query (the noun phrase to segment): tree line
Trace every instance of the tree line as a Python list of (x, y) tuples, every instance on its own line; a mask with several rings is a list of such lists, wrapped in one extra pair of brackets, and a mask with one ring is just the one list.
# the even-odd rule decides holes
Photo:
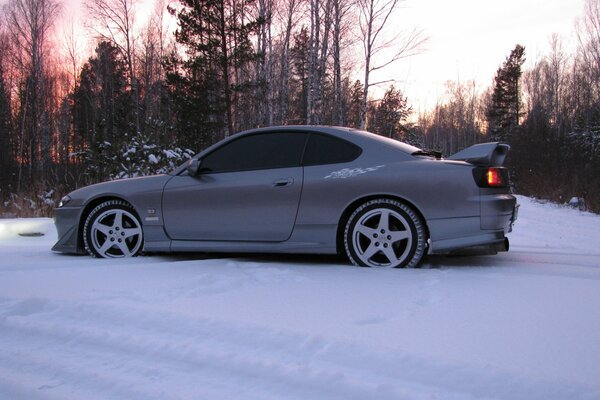
[[(419, 114), (409, 123), (412, 109), (408, 98), (390, 82), (375, 82), (372, 74), (422, 50), (426, 37), (415, 28), (392, 35), (386, 28), (402, 0), (181, 0), (167, 4), (164, 0), (157, 0), (154, 11), (142, 22), (135, 0), (85, 0), (86, 34), (95, 39), (93, 53), (82, 57), (82, 33), (60, 16), (65, 13), (59, 0), (7, 0), (0, 19), (0, 192), (6, 211), (23, 215), (33, 208), (47, 212), (60, 195), (76, 187), (104, 180), (167, 171), (203, 148), (233, 133), (253, 127), (293, 124), (341, 125), (359, 128), (444, 152), (446, 156), (479, 141), (502, 140), (514, 145), (509, 161), (517, 192), (560, 200), (570, 196), (584, 196), (592, 209), (599, 210), (598, 109), (600, 105), (600, 11), (599, 0), (588, 0), (579, 29), (577, 54), (567, 54), (558, 38), (554, 38), (552, 53), (537, 62), (532, 70), (522, 71), (525, 49), (518, 45), (499, 68), (491, 88), (481, 93), (473, 82), (447, 84), (447, 94), (433, 109)], [(388, 86), (382, 97), (374, 98), (373, 87)], [(167, 28), (169, 20), (177, 24), (175, 31)]]
[(522, 194), (564, 203), (577, 196), (580, 207), (600, 213), (600, 0), (586, 0), (583, 12), (576, 25), (576, 47), (568, 52), (562, 39), (554, 34), (549, 39), (550, 49), (548, 54), (538, 58), (529, 69), (523, 69), (527, 49), (517, 44), (499, 67), (491, 87), (479, 92), (474, 82), (448, 82), (446, 95), (433, 109), (420, 113), (414, 135), (423, 146), (437, 149), (448, 155), (474, 143), (497, 140), (509, 143), (512, 148), (507, 160), (515, 192)]
[[(59, 0), (8, 0), (2, 8), (0, 23), (0, 177), (3, 200), (27, 193), (29, 203), (50, 203), (62, 192), (93, 182), (168, 170), (219, 139), (248, 128), (281, 124), (324, 124), (360, 127), (382, 125), (388, 135), (399, 134), (409, 108), (405, 95), (391, 85), (382, 101), (372, 101), (369, 89), (380, 83), (369, 79), (372, 73), (400, 59), (417, 53), (426, 39), (416, 29), (390, 37), (385, 28), (401, 0), (181, 0), (167, 4), (164, 0), (156, 0), (154, 10), (145, 22), (140, 20), (135, 0), (85, 0), (86, 34), (96, 39), (92, 55), (83, 60), (81, 31), (60, 17), (64, 6)], [(353, 79), (356, 48), (367, 61), (362, 75), (367, 83)], [(169, 21), (176, 21), (176, 31), (166, 28)], [(393, 47), (394, 51), (383, 57), (379, 53)]]

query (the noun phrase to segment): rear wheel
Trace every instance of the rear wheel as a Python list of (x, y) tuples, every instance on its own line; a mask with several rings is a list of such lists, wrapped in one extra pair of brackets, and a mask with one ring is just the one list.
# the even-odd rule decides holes
[(356, 209), (350, 217), (346, 225), (344, 236), (346, 254), (354, 265), (373, 267), (417, 267), (424, 253), (426, 245), (426, 233), (424, 225), (417, 213), (411, 208), (399, 201), (388, 199), (377, 199), (365, 203)]
[(143, 233), (141, 224), (132, 207), (126, 202), (119, 200), (110, 200), (102, 203), (93, 209), (87, 217), (84, 226), (84, 243), (86, 251), (94, 257), (111, 258), (133, 257), (139, 254), (142, 248), (143, 242)]

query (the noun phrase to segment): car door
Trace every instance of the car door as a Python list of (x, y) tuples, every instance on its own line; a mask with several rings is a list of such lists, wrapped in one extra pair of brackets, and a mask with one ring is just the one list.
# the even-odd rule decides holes
[[(356, 185), (356, 179), (346, 179), (364, 172), (353, 163), (362, 153), (362, 149), (356, 145), (347, 141), (330, 135), (313, 133), (310, 137), (305, 150), (303, 163), (304, 167), (304, 182), (301, 200), (298, 213), (297, 224), (312, 226), (325, 225), (333, 226), (338, 223), (341, 211), (347, 206), (349, 201), (355, 198), (360, 191), (361, 187)], [(367, 163), (364, 167), (372, 166)]]
[(185, 173), (176, 176), (167, 183), (163, 195), (163, 212), (165, 227), (168, 235), (175, 240), (224, 241), (284, 241), (290, 237), (294, 226), (303, 183), (303, 170), (300, 163), (308, 134), (298, 132), (270, 132), (242, 136), (226, 143), (200, 159), (200, 170), (198, 176), (190, 176)]

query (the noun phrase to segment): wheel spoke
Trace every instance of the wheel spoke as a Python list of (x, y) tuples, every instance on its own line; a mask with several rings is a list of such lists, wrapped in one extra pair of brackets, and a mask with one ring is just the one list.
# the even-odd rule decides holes
[(372, 243), (370, 244), (362, 255), (362, 256), (367, 263), (376, 253), (380, 251), (380, 248), (376, 246), (375, 246), (374, 242), (370, 242)]
[(117, 242), (117, 246), (121, 251), (123, 254), (123, 256), (128, 257), (132, 254), (126, 242), (124, 241), (120, 241), (122, 242)]
[(377, 229), (380, 230), (389, 231), (389, 229), (390, 211), (382, 208), (381, 212), (379, 224)]
[(114, 245), (114, 243), (107, 239), (98, 251), (103, 257), (107, 257), (107, 253)]
[(135, 228), (126, 228), (121, 231), (122, 232), (124, 233), (124, 238), (128, 238), (142, 234), (141, 233), (141, 229), (137, 227)]
[(108, 236), (111, 229), (111, 227), (103, 224), (97, 221), (93, 226), (93, 229), (100, 232), (106, 236)]
[(410, 231), (392, 231), (388, 233), (391, 237), (391, 242), (393, 243), (397, 242), (401, 240), (408, 239), (411, 235)]
[(410, 248), (411, 242), (409, 241), (408, 245), (405, 247), (401, 255), (400, 256), (396, 256), (398, 260), (404, 260), (408, 255), (410, 251), (411, 247)]
[(369, 227), (362, 224), (358, 224), (356, 228), (356, 231), (362, 234), (370, 239), (373, 239), (377, 233), (377, 230)]
[(396, 265), (398, 262), (398, 258), (393, 249), (394, 248), (390, 246), (386, 248), (384, 248), (382, 249), (383, 253), (392, 265)]
[(123, 227), (123, 211), (119, 210), (115, 210), (115, 216), (113, 224), (113, 228), (117, 228), (122, 229)]

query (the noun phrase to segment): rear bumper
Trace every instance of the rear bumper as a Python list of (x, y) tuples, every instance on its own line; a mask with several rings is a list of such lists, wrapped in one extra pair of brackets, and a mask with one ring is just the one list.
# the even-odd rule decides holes
[(432, 241), (430, 247), (429, 254), (445, 254), (451, 251), (461, 249), (478, 246), (497, 245), (502, 245), (505, 241), (505, 236), (504, 231), (497, 231), (493, 232), (482, 232), (478, 234), (454, 238)]
[(518, 218), (518, 214), (520, 205), (519, 204), (515, 204), (515, 206), (514, 206), (511, 219), (508, 232), (511, 232), (514, 224)]
[(429, 254), (444, 254), (455, 250), (478, 246), (491, 246), (500, 249), (504, 246), (506, 234), (512, 231), (512, 227), (518, 217), (519, 206), (516, 202), (516, 198), (509, 194), (492, 194), (481, 197), (481, 216), (430, 220), (428, 224), (430, 232), (430, 243)]
[(516, 203), (516, 199), (513, 195), (505, 193), (493, 193), (493, 190), (487, 189), (482, 189), (489, 193), (482, 193), (480, 197), (481, 217), (481, 230), (502, 230), (506, 233), (510, 232), (512, 225), (516, 219), (515, 210), (518, 206)]

